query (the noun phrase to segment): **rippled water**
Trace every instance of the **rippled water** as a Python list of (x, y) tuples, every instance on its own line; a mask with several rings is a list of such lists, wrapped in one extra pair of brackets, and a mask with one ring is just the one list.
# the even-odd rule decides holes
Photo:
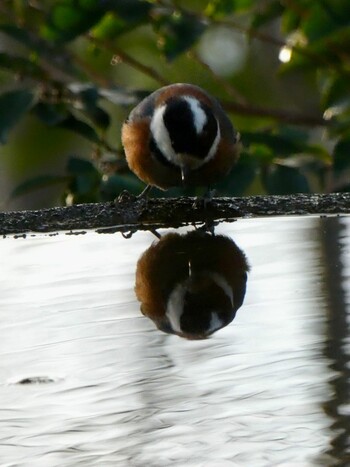
[(118, 235), (89, 234), (28, 237), (24, 239), (5, 238), (0, 240), (0, 466), (141, 466), (159, 467), (168, 466), (343, 466), (350, 465), (349, 443), (350, 423), (349, 378), (350, 218), (319, 219), (315, 217), (241, 221), (218, 227), (217, 232), (229, 235), (246, 254), (251, 265), (245, 301), (232, 324), (203, 341), (190, 341), (159, 332), (150, 320), (142, 316), (133, 291), (136, 261), (155, 239), (150, 233), (137, 233), (128, 241)]

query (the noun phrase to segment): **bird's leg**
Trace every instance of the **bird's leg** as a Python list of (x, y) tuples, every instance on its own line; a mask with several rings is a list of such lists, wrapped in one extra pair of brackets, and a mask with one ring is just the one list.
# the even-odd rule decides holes
[(138, 195), (137, 196), (138, 199), (142, 198), (146, 198), (149, 194), (153, 187), (152, 185), (148, 184), (140, 194)]
[(209, 204), (213, 202), (213, 198), (216, 194), (216, 190), (211, 188), (209, 185), (203, 196), (197, 196), (193, 204), (193, 208), (199, 208), (205, 209), (207, 208)]
[[(206, 210), (213, 202), (213, 198), (216, 194), (216, 190), (208, 186), (203, 196), (196, 198), (193, 204), (193, 209), (199, 209)], [(202, 231), (210, 233), (211, 235), (215, 235), (215, 227), (219, 223), (211, 219), (206, 219), (201, 227), (197, 229)]]
[(161, 234), (155, 229), (150, 229), (150, 232), (158, 238), (156, 239), (161, 239)]
[(124, 237), (122, 238), (129, 239), (130, 239), (135, 232), (137, 230), (131, 230), (127, 232), (121, 232), (121, 235)]
[(129, 192), (126, 190), (124, 190), (115, 198), (114, 203), (116, 205), (120, 202), (127, 201), (146, 200), (150, 191), (151, 191), (152, 187), (152, 185), (147, 185), (142, 192), (138, 195), (134, 195)]
[(214, 188), (212, 188), (208, 185), (207, 189), (204, 194), (203, 197), (204, 207), (207, 207), (207, 204), (211, 202), (216, 194), (216, 189)]
[(220, 224), (219, 223), (218, 221), (210, 220), (206, 220), (200, 227), (196, 227), (195, 225), (196, 230), (200, 232), (212, 234), (210, 235), (215, 236), (215, 227)]

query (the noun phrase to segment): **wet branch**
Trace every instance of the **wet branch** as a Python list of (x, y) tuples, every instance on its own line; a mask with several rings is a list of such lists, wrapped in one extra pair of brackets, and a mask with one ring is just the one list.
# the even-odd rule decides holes
[(4, 236), (9, 235), (25, 235), (29, 233), (52, 233), (60, 231), (77, 234), (92, 230), (102, 233), (123, 232), (134, 232), (138, 230), (154, 230), (158, 228), (178, 227), (185, 225), (198, 225), (221, 221), (233, 221), (240, 218), (248, 218), (293, 215), (331, 215), (350, 214), (350, 193), (339, 193), (337, 194), (313, 195), (267, 196), (258, 196), (234, 198), (215, 198), (204, 207), (204, 203), (192, 198), (160, 198), (140, 199), (130, 196), (123, 196), (115, 205), (113, 202), (76, 205), (68, 207), (61, 207), (32, 211), (20, 211), (0, 213), (0, 234)]

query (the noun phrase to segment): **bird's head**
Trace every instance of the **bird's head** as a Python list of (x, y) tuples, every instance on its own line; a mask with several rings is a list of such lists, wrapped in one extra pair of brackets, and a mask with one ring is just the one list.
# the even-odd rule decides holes
[(217, 119), (209, 105), (205, 102), (196, 97), (182, 94), (178, 95), (174, 94), (168, 99), (156, 106), (150, 123), (151, 139), (151, 144), (153, 151), (167, 163), (178, 168), (181, 173), (183, 183), (186, 184), (186, 178), (190, 172), (199, 168), (208, 162), (215, 156), (220, 140), (220, 127)]

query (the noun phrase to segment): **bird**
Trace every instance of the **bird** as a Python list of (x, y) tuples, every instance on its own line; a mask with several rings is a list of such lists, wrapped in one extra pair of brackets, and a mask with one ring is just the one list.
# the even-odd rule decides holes
[(133, 172), (150, 187), (154, 186), (163, 190), (173, 187), (188, 187), (205, 186), (210, 187), (228, 174), (238, 158), (240, 146), (239, 137), (230, 120), (218, 101), (199, 86), (185, 83), (175, 83), (161, 88), (152, 93), (142, 100), (131, 112), (122, 126), (121, 137), (122, 143), (129, 168)]
[(141, 304), (141, 310), (142, 314), (152, 320), (159, 330), (169, 334), (174, 334), (190, 340), (206, 339), (215, 332), (229, 324), (235, 317), (237, 311), (243, 303), (246, 291), (247, 275), (249, 268), (248, 260), (243, 252), (232, 239), (223, 235), (212, 235), (207, 232), (194, 230), (183, 234), (172, 232), (164, 235), (147, 249), (138, 260), (136, 271), (135, 288), (136, 297)]

